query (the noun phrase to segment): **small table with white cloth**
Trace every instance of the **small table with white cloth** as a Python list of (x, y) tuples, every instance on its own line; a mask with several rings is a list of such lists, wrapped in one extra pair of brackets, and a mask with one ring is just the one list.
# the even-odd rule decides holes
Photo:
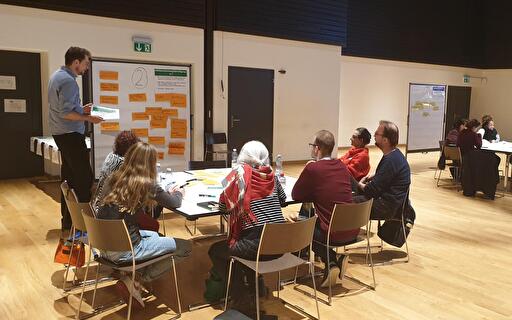
[[(160, 173), (160, 184), (166, 191), (172, 184), (185, 185), (185, 194), (180, 207), (172, 210), (184, 217), (189, 221), (195, 221), (200, 218), (212, 216), (220, 216), (220, 232), (224, 234), (224, 225), (222, 219), (222, 214), (216, 205), (208, 209), (197, 204), (211, 201), (217, 203), (223, 190), (222, 181), (230, 172), (232, 168), (226, 168), (222, 169), (213, 169), (195, 170), (179, 172), (164, 172)], [(292, 199), (291, 192), (297, 179), (293, 177), (286, 176), (286, 182), (283, 187), (287, 197), (286, 201), (286, 205), (298, 203)], [(184, 224), (191, 235), (195, 235), (190, 230), (186, 224)]]
[[(62, 159), (58, 148), (52, 136), (35, 136), (30, 138), (30, 151), (56, 164), (62, 165)], [(85, 137), (87, 148), (90, 149), (91, 145), (90, 137)]]
[(506, 155), (505, 171), (504, 184), (504, 189), (507, 190), (508, 178), (510, 166), (510, 161), (512, 153), (512, 142), (503, 141), (492, 143), (487, 142), (484, 140), (481, 150), (494, 151), (492, 152), (502, 153)]

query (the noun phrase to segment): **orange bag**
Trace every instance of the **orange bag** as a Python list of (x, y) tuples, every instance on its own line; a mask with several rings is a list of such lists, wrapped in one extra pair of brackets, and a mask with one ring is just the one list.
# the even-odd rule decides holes
[(68, 240), (68, 244), (65, 239), (60, 239), (60, 240), (55, 253), (54, 260), (55, 263), (66, 264), (70, 263), (71, 266), (82, 267), (85, 262), (85, 247), (83, 243), (79, 241), (75, 241), (75, 242), (71, 258), (69, 261), (69, 257), (71, 249), (71, 244)]

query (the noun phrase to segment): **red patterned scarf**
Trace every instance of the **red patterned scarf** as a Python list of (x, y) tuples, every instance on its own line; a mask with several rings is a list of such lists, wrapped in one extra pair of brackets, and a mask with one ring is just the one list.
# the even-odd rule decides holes
[(230, 220), (230, 233), (228, 239), (229, 246), (232, 247), (240, 237), (243, 223), (253, 223), (257, 221), (255, 214), (251, 211), (250, 204), (251, 200), (256, 200), (264, 198), (272, 194), (275, 186), (274, 173), (270, 166), (262, 166), (257, 168), (253, 168), (249, 165), (245, 164), (241, 164), (231, 171), (223, 181), (224, 189), (220, 197), (220, 201), (226, 204), (227, 211), (231, 213)]

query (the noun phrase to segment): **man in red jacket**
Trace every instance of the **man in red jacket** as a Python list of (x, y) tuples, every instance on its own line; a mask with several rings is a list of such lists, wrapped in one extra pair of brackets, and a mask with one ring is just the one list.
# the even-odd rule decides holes
[[(348, 203), (352, 202), (351, 184), (351, 175), (346, 166), (339, 160), (331, 157), (335, 142), (333, 134), (325, 129), (317, 132), (313, 141), (310, 145), (311, 151), (312, 161), (308, 162), (294, 186), (292, 193), (292, 198), (297, 201), (314, 203), (315, 211), (318, 216), (317, 224), (315, 228), (314, 239), (322, 243), (326, 243), (327, 234), (333, 209), (336, 203)], [(325, 246), (318, 243), (314, 242), (312, 248), (316, 255), (320, 256), (326, 267), (324, 270), (324, 277), (321, 286), (325, 287), (336, 282), (336, 277), (342, 279), (348, 262), (348, 256), (342, 255), (337, 259), (335, 250), (329, 249), (329, 265), (327, 265), (327, 251)], [(342, 242), (354, 239), (357, 235), (359, 230), (350, 230), (352, 231), (331, 234), (330, 238), (331, 242)]]

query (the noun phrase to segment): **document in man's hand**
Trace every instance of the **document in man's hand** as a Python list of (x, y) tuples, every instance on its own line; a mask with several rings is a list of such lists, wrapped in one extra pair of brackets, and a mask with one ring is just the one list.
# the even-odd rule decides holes
[(93, 105), (91, 111), (91, 115), (93, 116), (97, 116), (102, 118), (105, 120), (119, 120), (120, 118), (119, 109), (110, 108), (97, 105)]

